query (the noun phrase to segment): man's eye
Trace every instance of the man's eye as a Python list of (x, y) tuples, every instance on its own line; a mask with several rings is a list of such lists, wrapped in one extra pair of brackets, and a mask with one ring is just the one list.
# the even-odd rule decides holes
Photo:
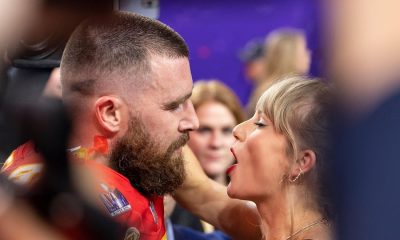
[(174, 104), (171, 108), (171, 110), (175, 110), (179, 109), (182, 105), (182, 103), (180, 104)]
[(178, 109), (182, 107), (183, 103), (170, 103), (172, 104), (168, 104), (165, 108), (165, 110), (172, 111), (178, 110)]

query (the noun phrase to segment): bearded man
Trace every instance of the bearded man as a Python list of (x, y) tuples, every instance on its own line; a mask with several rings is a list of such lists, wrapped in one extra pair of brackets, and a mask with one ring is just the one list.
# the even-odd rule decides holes
[[(183, 39), (175, 31), (158, 21), (131, 13), (115, 12), (106, 17), (87, 19), (75, 30), (67, 44), (62, 57), (61, 70), (62, 98), (70, 114), (74, 128), (69, 143), (73, 158), (80, 160), (96, 177), (96, 186), (100, 206), (110, 215), (128, 226), (126, 239), (134, 239), (157, 240), (166, 238), (165, 233), (162, 195), (173, 191), (182, 184), (185, 176), (182, 152), (182, 148), (188, 140), (188, 132), (197, 128), (199, 124), (190, 98), (192, 90), (192, 79), (188, 60), (189, 50)], [(29, 183), (38, 177), (43, 168), (39, 154), (35, 152), (33, 144), (29, 142), (21, 146), (14, 151), (4, 165), (2, 171), (16, 182)]]

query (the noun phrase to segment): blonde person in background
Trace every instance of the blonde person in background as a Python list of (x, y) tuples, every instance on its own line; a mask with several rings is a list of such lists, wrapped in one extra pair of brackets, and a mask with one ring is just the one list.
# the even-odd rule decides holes
[[(223, 185), (227, 185), (228, 181), (226, 171), (234, 162), (234, 158), (229, 150), (235, 139), (232, 133), (233, 127), (245, 120), (243, 110), (238, 98), (230, 88), (218, 80), (199, 80), (194, 85), (193, 92), (191, 98), (197, 115), (199, 120), (199, 129), (189, 133), (190, 137), (188, 145), (197, 157), (202, 168), (208, 177)], [(175, 210), (172, 217), (172, 222), (188, 226), (201, 231), (208, 232), (214, 231), (214, 227), (202, 221), (200, 227), (199, 220), (186, 212), (179, 205)]]
[(306, 36), (302, 30), (291, 28), (283, 28), (272, 31), (266, 38), (264, 48), (265, 56), (265, 76), (258, 84), (250, 96), (247, 108), (247, 112), (249, 116), (253, 115), (256, 104), (259, 98), (268, 87), (279, 79), (294, 75), (307, 75), (309, 71), (311, 59), (310, 51), (307, 46)]

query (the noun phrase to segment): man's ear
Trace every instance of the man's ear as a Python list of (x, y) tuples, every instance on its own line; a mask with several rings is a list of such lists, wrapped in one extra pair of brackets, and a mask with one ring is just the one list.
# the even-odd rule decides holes
[(316, 156), (315, 152), (309, 149), (308, 150), (304, 150), (299, 153), (299, 157), (294, 166), (292, 169), (292, 173), (291, 174), (292, 176), (296, 176), (307, 172), (309, 171), (315, 166), (316, 162)]
[(96, 100), (95, 105), (95, 112), (96, 118), (103, 131), (108, 135), (113, 135), (117, 133), (121, 130), (123, 104), (122, 100), (116, 97), (112, 96), (102, 96)]

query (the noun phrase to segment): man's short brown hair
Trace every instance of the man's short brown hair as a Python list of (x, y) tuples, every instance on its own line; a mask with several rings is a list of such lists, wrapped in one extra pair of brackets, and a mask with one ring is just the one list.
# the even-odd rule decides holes
[(119, 81), (123, 78), (127, 78), (136, 85), (141, 85), (143, 80), (137, 81), (145, 78), (146, 74), (151, 73), (150, 60), (151, 56), (160, 56), (172, 58), (188, 57), (189, 53), (187, 45), (179, 34), (164, 24), (156, 20), (132, 13), (124, 12), (114, 12), (109, 15), (104, 17), (94, 17), (83, 22), (74, 32), (68, 42), (63, 54), (61, 66), (61, 76), (63, 88), (63, 92), (75, 92), (85, 95), (89, 95), (102, 92), (110, 87), (117, 85), (115, 81)]

